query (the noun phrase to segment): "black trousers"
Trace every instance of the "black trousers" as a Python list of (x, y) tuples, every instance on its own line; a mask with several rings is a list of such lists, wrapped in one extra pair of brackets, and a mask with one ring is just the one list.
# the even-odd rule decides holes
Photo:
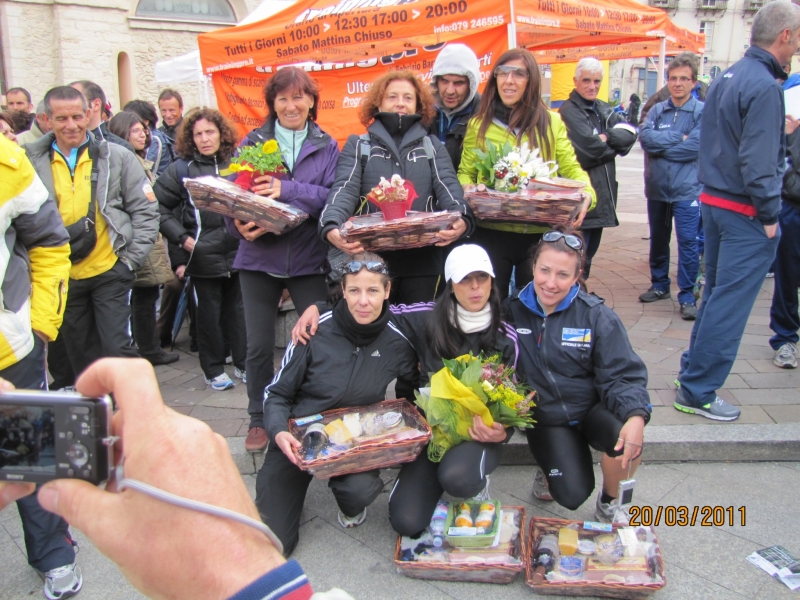
[(576, 510), (591, 494), (595, 485), (595, 481), (590, 447), (614, 457), (621, 455), (623, 451), (614, 451), (623, 422), (613, 413), (597, 403), (577, 426), (550, 426), (537, 424), (533, 429), (525, 429), (529, 447), (537, 463), (542, 469), (547, 479), (551, 495), (557, 503), (571, 510)]
[(161, 346), (156, 323), (156, 305), (159, 295), (159, 286), (148, 286), (146, 287), (133, 287), (131, 294), (131, 310), (133, 338), (141, 356), (146, 358), (159, 354)]
[(429, 524), (437, 503), (444, 491), (456, 498), (471, 498), (483, 490), (486, 483), (486, 476), (495, 470), (499, 464), (502, 453), (502, 443), (461, 442), (446, 452), (441, 462), (436, 463), (429, 461), (426, 447), (415, 461), (403, 465), (392, 489), (389, 504), (389, 518), (393, 529), (402, 535), (415, 536), (423, 531)]
[(56, 390), (67, 387), (74, 386), (76, 377), (70, 362), (63, 334), (59, 332), (58, 337), (47, 345), (47, 368), (53, 378), (50, 388)]
[(221, 277), (207, 278), (193, 277), (197, 319), (200, 324), (197, 329), (200, 364), (207, 380), (223, 374), (226, 356), (226, 348), (230, 349), (234, 365), (243, 371), (246, 367), (247, 339), (241, 289), (238, 273), (234, 273), (229, 277)]
[(241, 283), (245, 319), (247, 324), (247, 370), (248, 412), (250, 416), (250, 427), (264, 427), (263, 403), (265, 387), (272, 381), (274, 374), (275, 333), (279, 302), (284, 288), (288, 289), (298, 314), (302, 314), (312, 303), (325, 300), (328, 294), (328, 288), (324, 275), (314, 275), (286, 278), (278, 278), (259, 271), (240, 270), (239, 274)]
[[(300, 519), (307, 490), (313, 476), (293, 465), (276, 444), (270, 442), (265, 457), (264, 463), (257, 475), (256, 486), (256, 504), (262, 519), (272, 530), (284, 545), (284, 553), (287, 557), (293, 552), (299, 540)], [(379, 470), (329, 478), (328, 484), (342, 513), (349, 517), (358, 515), (379, 496), (384, 486)]]
[(585, 279), (589, 277), (593, 258), (599, 249), (600, 244), (603, 231), (603, 228), (596, 228), (581, 231), (585, 241), (586, 247), (583, 269)]
[(528, 258), (531, 247), (541, 241), (542, 233), (517, 233), (477, 227), (471, 242), (484, 248), (490, 257), (495, 274), (495, 280), (500, 292), (500, 300), (505, 299), (508, 295), (512, 271), (515, 267), (515, 287), (519, 290), (532, 281), (532, 267)]
[(70, 279), (68, 296), (61, 330), (64, 336), (67, 352), (75, 374), (79, 374), (94, 361), (102, 357), (138, 357), (139, 355), (131, 340), (130, 323), (130, 294), (135, 274), (119, 259), (113, 268), (108, 271), (96, 276), (80, 280)]
[[(75, 553), (67, 522), (61, 517), (42, 508), (38, 502), (37, 495), (33, 494), (16, 501), (21, 518), (29, 565), (35, 569), (44, 572), (74, 563)], [(34, 335), (34, 349), (24, 358), (15, 364), (0, 371), (0, 377), (9, 381), (20, 389), (47, 390), (47, 380), (45, 364), (45, 342)]]
[(414, 276), (393, 278), (389, 301), (393, 304), (410, 304), (422, 302), (433, 302), (438, 294), (444, 289), (444, 278), (439, 275), (433, 275), (431, 276)]

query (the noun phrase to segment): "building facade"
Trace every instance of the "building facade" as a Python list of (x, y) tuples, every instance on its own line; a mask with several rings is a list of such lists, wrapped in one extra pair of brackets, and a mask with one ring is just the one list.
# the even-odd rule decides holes
[[(262, 0), (0, 0), (0, 95), (12, 87), (23, 87), (32, 93), (34, 104), (41, 100), (48, 89), (82, 79), (92, 80), (103, 88), (115, 112), (130, 99), (141, 98), (155, 103), (159, 92), (154, 73), (154, 63), (182, 55), (197, 48), (196, 34), (239, 22), (259, 4)], [(173, 86), (183, 94), (186, 108), (202, 104), (202, 91), (196, 83)]]

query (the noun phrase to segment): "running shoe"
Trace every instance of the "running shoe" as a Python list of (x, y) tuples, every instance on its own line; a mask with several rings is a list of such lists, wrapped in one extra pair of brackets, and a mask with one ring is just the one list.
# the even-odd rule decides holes
[(537, 467), (534, 474), (533, 487), (533, 494), (537, 499), (545, 501), (552, 501), (553, 499), (549, 491), (549, 485), (542, 469)]
[(364, 522), (366, 518), (366, 513), (367, 511), (366, 506), (363, 511), (357, 515), (353, 517), (349, 517), (343, 514), (340, 509), (338, 513), (338, 521), (341, 526), (345, 528), (352, 528), (358, 526)]
[(205, 383), (211, 386), (213, 390), (218, 391), (224, 391), (235, 387), (234, 383), (226, 373), (222, 373), (222, 374), (212, 379), (205, 379)]
[(240, 379), (241, 379), (242, 383), (246, 383), (246, 371), (237, 367), (234, 367), (234, 377)]
[(71, 597), (77, 594), (80, 590), (82, 586), (82, 575), (80, 569), (74, 561), (72, 564), (52, 569), (46, 572), (38, 572), (44, 581), (43, 591), (46, 598), (50, 600), (59, 600)]
[(699, 407), (690, 404), (685, 398), (682, 388), (678, 388), (674, 405), (677, 410), (691, 414), (696, 414), (713, 420), (724, 421), (732, 421), (737, 419), (740, 415), (741, 410), (730, 404), (721, 398), (716, 397), (714, 401)]
[(601, 489), (597, 496), (595, 517), (598, 521), (608, 523), (619, 523), (628, 525), (630, 521), (630, 515), (627, 506), (618, 507), (616, 498), (609, 503), (602, 503), (602, 497), (603, 491)]
[(793, 369), (797, 367), (797, 362), (796, 357), (797, 349), (795, 345), (791, 343), (785, 343), (777, 350), (773, 362), (778, 367), (789, 369)]

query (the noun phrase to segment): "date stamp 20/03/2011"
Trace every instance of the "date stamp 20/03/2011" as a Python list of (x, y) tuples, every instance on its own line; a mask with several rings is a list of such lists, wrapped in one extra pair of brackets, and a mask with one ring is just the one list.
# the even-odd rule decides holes
[(662, 523), (667, 526), (705, 526), (709, 527), (714, 526), (720, 527), (725, 525), (734, 526), (738, 522), (742, 527), (746, 526), (746, 507), (720, 506), (659, 506), (655, 508), (645, 505), (643, 506), (631, 506), (628, 510), (630, 517), (630, 526), (658, 526)]

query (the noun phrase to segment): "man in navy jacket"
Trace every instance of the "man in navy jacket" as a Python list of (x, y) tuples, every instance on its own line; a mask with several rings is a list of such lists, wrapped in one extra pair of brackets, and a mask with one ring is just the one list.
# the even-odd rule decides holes
[(785, 156), (783, 80), (787, 79), (783, 69), (800, 47), (800, 5), (773, 1), (758, 11), (753, 23), (749, 48), (744, 57), (715, 79), (706, 97), (701, 126), (698, 177), (704, 188), (700, 197), (705, 236), (706, 283), (701, 306), (692, 333), (689, 348), (682, 357), (678, 391), (674, 405), (676, 409), (722, 421), (734, 421), (741, 412), (717, 396), (716, 391), (724, 384), (737, 353), (746, 322), (767, 271), (774, 258), (780, 234), (778, 227)]
[(646, 153), (645, 190), (650, 228), (650, 255), (651, 287), (639, 296), (641, 302), (650, 302), (671, 298), (669, 271), (672, 222), (674, 217), (678, 249), (678, 297), (682, 319), (694, 320), (698, 314), (693, 291), (699, 267), (698, 234), (700, 222), (699, 198), (701, 186), (697, 179), (698, 154), (703, 103), (693, 97), (692, 92), (697, 80), (698, 62), (691, 53), (683, 53), (668, 64), (668, 76), (669, 98), (653, 107), (641, 127), (640, 142)]

